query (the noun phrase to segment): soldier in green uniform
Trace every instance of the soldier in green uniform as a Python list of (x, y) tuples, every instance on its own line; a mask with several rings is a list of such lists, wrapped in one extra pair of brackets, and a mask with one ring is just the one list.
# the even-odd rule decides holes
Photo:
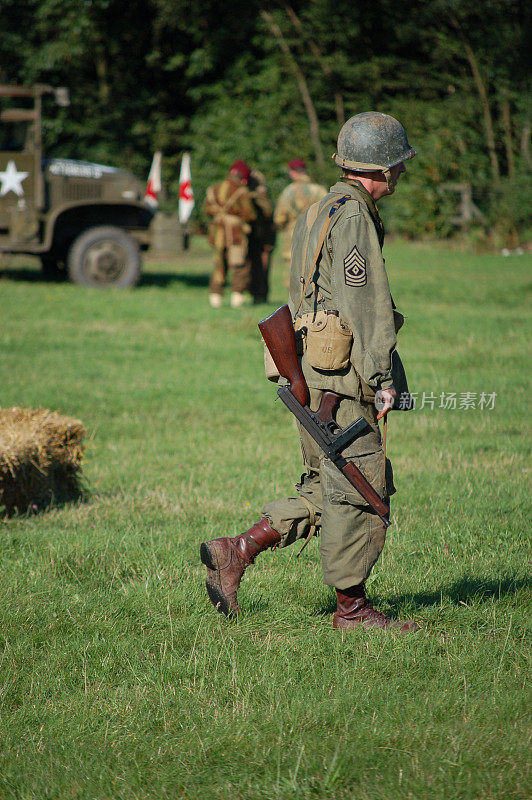
[(256, 216), (255, 221), (251, 223), (251, 231), (249, 238), (250, 284), (250, 290), (254, 303), (266, 303), (268, 298), (270, 261), (276, 238), (276, 232), (273, 220), (273, 205), (270, 199), (267, 185), (263, 174), (258, 169), (251, 169), (248, 185)]
[[(340, 131), (335, 159), (343, 174), (324, 199), (312, 205), (297, 221), (293, 238), (289, 305), (297, 328), (306, 326), (306, 346), (300, 362), (310, 390), (311, 408), (316, 411), (324, 391), (330, 390), (342, 395), (336, 418), (342, 429), (362, 415), (371, 426), (366, 434), (358, 437), (342, 454), (354, 462), (386, 502), (395, 491), (390, 463), (384, 457), (374, 400), (380, 392), (380, 418), (390, 411), (397, 396), (392, 372), (398, 331), (402, 318), (392, 300), (382, 254), (384, 231), (375, 202), (394, 193), (400, 175), (406, 171), (404, 162), (416, 155), (400, 122), (389, 116), (374, 111), (353, 116)], [(385, 544), (385, 525), (336, 467), (329, 461), (304, 429), (299, 429), (305, 471), (297, 487), (298, 495), (265, 504), (260, 521), (240, 536), (203, 542), (200, 555), (207, 568), (207, 591), (216, 609), (229, 616), (238, 612), (237, 590), (244, 571), (267, 547), (286, 546), (321, 529), (320, 547), (324, 582), (336, 589), (337, 609), (332, 622), (335, 628), (348, 629), (362, 625), (405, 632), (418, 629), (416, 622), (396, 622), (374, 608), (365, 594), (365, 583)], [(320, 331), (328, 330), (334, 343), (332, 363), (321, 361)]]
[(296, 221), (300, 215), (314, 203), (322, 199), (327, 193), (325, 187), (312, 182), (307, 173), (305, 161), (298, 159), (294, 159), (288, 163), (288, 172), (291, 182), (281, 193), (276, 204), (274, 215), (274, 222), (277, 228), (284, 232), (282, 254), (286, 264), (286, 286), (289, 281), (291, 246), (292, 237)]
[(204, 208), (205, 214), (211, 218), (209, 229), (209, 243), (215, 248), (215, 262), (210, 281), (210, 289), (209, 300), (212, 307), (217, 308), (221, 306), (223, 291), (229, 269), (231, 269), (231, 306), (237, 308), (243, 304), (245, 297), (244, 292), (249, 289), (250, 279), (248, 253), (248, 237), (251, 229), (249, 224), (257, 218), (247, 185), (251, 170), (244, 161), (238, 160), (233, 164), (227, 177), (224, 181), (208, 188)]

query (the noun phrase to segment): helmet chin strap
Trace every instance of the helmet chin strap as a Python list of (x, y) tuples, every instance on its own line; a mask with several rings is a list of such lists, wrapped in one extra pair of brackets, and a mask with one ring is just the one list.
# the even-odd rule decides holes
[(392, 192), (397, 184), (397, 177), (394, 177), (389, 169), (383, 169), (382, 171), (384, 175), (386, 182), (387, 188), (389, 192)]

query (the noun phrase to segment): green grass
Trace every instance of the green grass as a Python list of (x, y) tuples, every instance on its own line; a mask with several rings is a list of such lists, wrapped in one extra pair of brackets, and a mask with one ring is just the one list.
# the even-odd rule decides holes
[(218, 616), (208, 602), (198, 551), (202, 539), (240, 532), (257, 520), (263, 502), (292, 491), (301, 467), (294, 425), (263, 376), (261, 347), (256, 322), (284, 301), (281, 259), (275, 262), (271, 305), (214, 311), (207, 305), (208, 250), (204, 240), (195, 240), (190, 254), (148, 263), (142, 285), (132, 292), (101, 292), (41, 282), (32, 262), (0, 271), (0, 378), (2, 405), (44, 406), (82, 419), (90, 432), (84, 470), (91, 494), (86, 502), (0, 523), (0, 646), (0, 798), (248, 800), (326, 798), (368, 800), (483, 800), (528, 798), (527, 623), (530, 596), (527, 578), (528, 525), (529, 299), (526, 294), (531, 257), (482, 256), (398, 243), (386, 247), (394, 300), (407, 317), (400, 344), (413, 392), (497, 392), (494, 410), (428, 410), (392, 414), (388, 441), (398, 489), (387, 545), (370, 581), (370, 594), (384, 611), (417, 619), (424, 629), (411, 638), (360, 631), (342, 634), (332, 630), (333, 592), (322, 584), (317, 540), (296, 559), (297, 546), (263, 554), (245, 576), (239, 597), (246, 613), (234, 623)]

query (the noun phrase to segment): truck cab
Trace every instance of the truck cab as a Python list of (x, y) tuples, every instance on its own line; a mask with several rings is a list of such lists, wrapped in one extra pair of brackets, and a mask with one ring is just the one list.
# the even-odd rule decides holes
[(141, 272), (141, 252), (150, 245), (150, 227), (154, 211), (144, 200), (144, 185), (131, 173), (113, 167), (65, 158), (45, 158), (42, 149), (42, 101), (45, 94), (54, 94), (59, 105), (68, 105), (67, 90), (40, 85), (30, 87), (0, 85), (0, 253), (25, 253), (40, 256), (45, 277), (53, 279), (64, 276), (78, 284), (100, 288), (133, 286), (138, 282)]

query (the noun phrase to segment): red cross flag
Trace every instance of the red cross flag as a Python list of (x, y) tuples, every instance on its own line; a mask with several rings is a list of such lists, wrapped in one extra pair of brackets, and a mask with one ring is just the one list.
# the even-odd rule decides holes
[(145, 191), (144, 202), (148, 203), (153, 208), (157, 208), (159, 203), (158, 196), (161, 190), (161, 169), (162, 153), (158, 151), (154, 154)]
[(190, 157), (189, 153), (185, 153), (182, 158), (179, 185), (179, 218), (181, 225), (185, 225), (189, 219), (195, 204), (191, 181)]

